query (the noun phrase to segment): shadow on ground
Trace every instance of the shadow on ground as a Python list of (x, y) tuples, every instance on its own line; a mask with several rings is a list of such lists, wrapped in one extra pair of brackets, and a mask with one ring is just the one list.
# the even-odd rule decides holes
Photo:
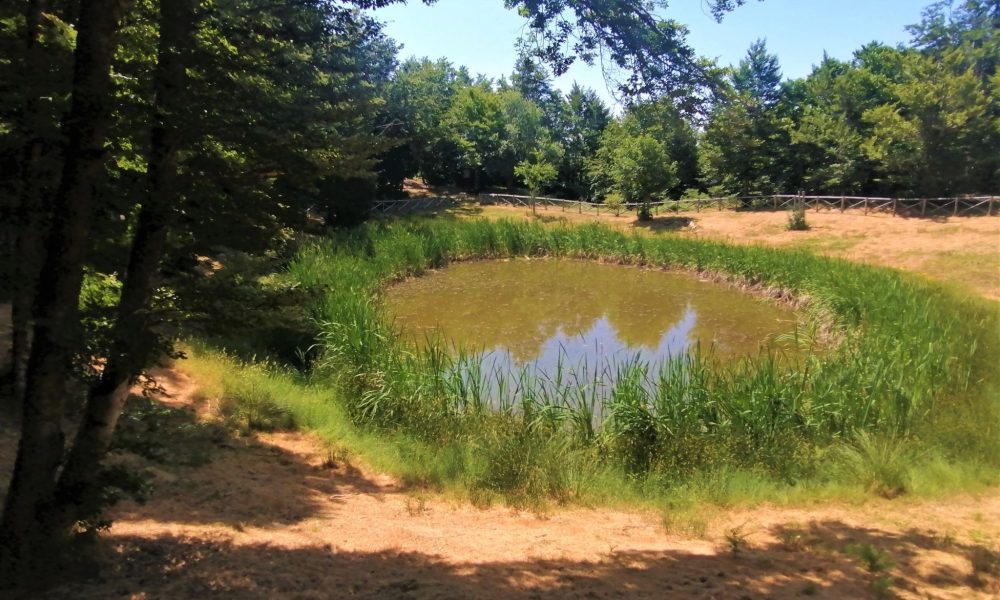
[[(699, 551), (681, 541), (666, 550), (643, 551), (610, 547), (584, 559), (550, 557), (539, 540), (537, 558), (529, 551), (501, 561), (468, 554), (448, 559), (432, 550), (418, 551), (393, 547), (377, 551), (350, 551), (316, 537), (282, 536), (283, 530), (320, 516), (332, 530), (356, 517), (341, 498), (362, 494), (381, 499), (407, 490), (367, 476), (345, 464), (333, 464), (312, 452), (297, 450), (295, 433), (283, 434), (281, 445), (268, 443), (268, 436), (242, 438), (198, 420), (191, 406), (171, 406), (169, 397), (163, 403), (133, 399), (122, 430), (130, 435), (120, 445), (133, 450), (118, 454), (153, 476), (154, 500), (147, 505), (128, 503), (113, 512), (115, 520), (153, 524), (149, 535), (112, 531), (103, 535), (87, 555), (94, 563), (84, 578), (47, 591), (5, 591), (5, 598), (365, 598), (376, 599), (483, 598), (706, 598), (740, 600), (751, 598), (886, 598), (903, 592), (923, 598), (932, 589), (936, 597), (985, 598), (997, 593), (997, 554), (994, 548), (920, 530), (892, 532), (830, 520), (775, 525), (745, 536), (737, 529), (726, 535), (718, 552)], [(267, 543), (241, 534), (247, 526), (269, 529)], [(490, 536), (489, 529), (454, 534)], [(372, 523), (372, 536), (390, 525)], [(421, 527), (421, 516), (411, 514), (413, 527)]]
[(690, 226), (694, 220), (688, 217), (670, 216), (665, 217), (654, 217), (653, 219), (645, 221), (636, 220), (633, 226), (655, 232), (670, 231), (677, 231), (682, 230)]
[[(264, 442), (255, 437), (243, 437), (222, 423), (199, 420), (193, 407), (170, 405), (171, 396), (160, 393), (159, 400), (133, 395), (129, 400), (117, 428), (108, 463), (122, 466), (147, 481), (150, 503), (128, 499), (110, 510), (114, 520), (145, 519), (161, 522), (196, 524), (220, 524), (236, 528), (247, 526), (282, 526), (296, 523), (315, 515), (348, 494), (384, 494), (406, 492), (403, 486), (374, 482), (348, 463), (317, 459), (310, 462), (301, 455)], [(5, 493), (16, 452), (17, 430), (8, 423), (0, 423), (0, 497)], [(174, 386), (170, 370), (157, 374), (161, 383)]]
[[(196, 524), (224, 524), (235, 528), (275, 526), (294, 524), (329, 509), (329, 505), (350, 494), (387, 494), (405, 492), (404, 486), (375, 482), (349, 463), (324, 457), (306, 456), (266, 442), (266, 434), (243, 437), (221, 423), (196, 418), (196, 410), (189, 406), (169, 406), (160, 401), (133, 397), (116, 433), (116, 447), (133, 467), (152, 476), (155, 503), (127, 503), (114, 511), (115, 520), (137, 518), (165, 522)], [(157, 376), (168, 377), (171, 371)]]
[(143, 538), (117, 537), (109, 542), (107, 569), (92, 581), (63, 587), (49, 592), (52, 598), (142, 597), (199, 598), (224, 597), (255, 598), (293, 597), (300, 598), (701, 598), (727, 599), (809, 597), (832, 598), (892, 597), (898, 592), (920, 593), (929, 585), (962, 598), (977, 593), (987, 597), (995, 590), (995, 580), (970, 581), (968, 576), (944, 566), (919, 577), (907, 560), (914, 546), (939, 543), (912, 532), (894, 537), (837, 523), (819, 523), (810, 528), (810, 536), (820, 536), (828, 543), (870, 544), (896, 562), (894, 571), (872, 571), (852, 551), (826, 550), (818, 547), (790, 550), (780, 544), (742, 549), (738, 554), (703, 555), (686, 552), (610, 552), (592, 561), (539, 559), (455, 564), (429, 554), (410, 552), (343, 552), (334, 547), (287, 548), (274, 545), (238, 545), (229, 540), (209, 540), (178, 537)]

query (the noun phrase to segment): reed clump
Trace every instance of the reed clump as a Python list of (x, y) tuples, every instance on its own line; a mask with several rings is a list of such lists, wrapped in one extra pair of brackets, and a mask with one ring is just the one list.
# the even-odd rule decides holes
[[(366, 448), (381, 444), (374, 463), (423, 484), (461, 489), (478, 499), (497, 497), (522, 505), (541, 499), (663, 503), (679, 496), (725, 502), (743, 499), (781, 499), (861, 489), (891, 497), (942, 481), (953, 487), (983, 484), (983, 474), (1000, 466), (1000, 405), (995, 366), (1000, 344), (998, 308), (892, 270), (814, 256), (805, 252), (738, 246), (676, 237), (639, 237), (595, 225), (553, 227), (531, 222), (418, 220), (364, 225), (301, 249), (284, 275), (317, 298), (309, 308), (317, 331), (312, 372), (287, 375), (324, 402), (283, 401), (281, 393), (270, 396), (301, 424), (337, 432)], [(811, 298), (807, 310), (835, 344), (791, 358), (765, 352), (727, 363), (697, 352), (661, 364), (621, 363), (611, 375), (561, 367), (554, 373), (492, 371), (476, 356), (434, 341), (421, 350), (404, 342), (381, 304), (383, 291), (390, 283), (462, 260), (540, 257), (605, 260), (623, 264), (706, 272)], [(954, 476), (913, 477), (925, 462), (939, 472), (944, 464), (954, 466)]]

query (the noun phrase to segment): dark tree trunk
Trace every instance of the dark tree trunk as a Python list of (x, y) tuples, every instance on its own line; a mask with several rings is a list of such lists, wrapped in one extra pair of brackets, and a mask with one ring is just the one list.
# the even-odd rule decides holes
[(154, 76), (155, 107), (147, 169), (147, 195), (142, 203), (125, 277), (109, 358), (101, 377), (87, 403), (84, 418), (60, 478), (56, 496), (60, 505), (57, 510), (62, 527), (68, 527), (81, 518), (78, 501), (101, 491), (94, 488), (102, 457), (109, 447), (116, 424), (131, 385), (142, 371), (156, 346), (149, 315), (172, 214), (177, 174), (177, 154), (182, 135), (182, 99), (185, 83), (185, 60), (192, 43), (194, 13), (192, 0), (171, 0), (160, 4), (160, 30), (157, 67)]
[(71, 107), (65, 126), (67, 134), (66, 156), (60, 181), (53, 203), (52, 226), (46, 245), (47, 253), (36, 290), (34, 338), (27, 370), (20, 443), (0, 522), (0, 570), (21, 574), (49, 560), (53, 531), (44, 520), (53, 500), (57, 473), (64, 454), (64, 436), (61, 425), (64, 387), (73, 370), (73, 356), (77, 346), (78, 313), (77, 307), (94, 208), (94, 190), (104, 171), (106, 156), (104, 146), (111, 119), (113, 92), (110, 67), (116, 44), (116, 34), (127, 0), (87, 0), (80, 4)]
[(27, 134), (27, 142), (23, 150), (21, 166), (21, 188), (17, 216), (16, 262), (14, 266), (14, 287), (12, 297), (12, 333), (11, 362), (14, 396), (17, 401), (23, 400), (26, 383), (27, 366), (30, 353), (33, 304), (38, 275), (43, 259), (47, 217), (45, 213), (38, 165), (42, 156), (44, 141), (41, 136), (41, 97), (44, 93), (37, 81), (47, 69), (45, 52), (41, 40), (43, 29), (43, 14), (47, 8), (47, 0), (30, 0), (26, 10), (26, 52), (24, 82), (26, 95), (23, 128)]

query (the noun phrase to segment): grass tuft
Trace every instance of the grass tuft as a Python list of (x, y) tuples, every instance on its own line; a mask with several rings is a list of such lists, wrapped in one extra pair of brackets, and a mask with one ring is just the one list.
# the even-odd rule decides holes
[(864, 486), (865, 490), (886, 498), (894, 498), (905, 493), (911, 489), (911, 480), (910, 471), (916, 460), (916, 454), (910, 441), (900, 438), (875, 435), (865, 430), (857, 433), (852, 443), (841, 445), (834, 453), (837, 464), (849, 477)]

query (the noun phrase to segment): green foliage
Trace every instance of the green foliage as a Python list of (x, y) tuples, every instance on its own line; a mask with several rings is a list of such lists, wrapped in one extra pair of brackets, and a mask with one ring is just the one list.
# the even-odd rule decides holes
[(998, 139), (990, 126), (991, 115), (997, 108), (971, 66), (965, 66), (962, 51), (954, 49), (932, 59), (912, 52), (904, 59), (902, 79), (891, 87), (897, 102), (879, 106), (865, 112), (862, 118), (872, 131), (871, 137), (864, 142), (863, 147), (868, 157), (877, 163), (885, 183), (893, 188), (933, 195), (949, 195), (971, 190), (990, 189), (997, 165), (994, 153), (990, 151)]
[[(990, 393), (990, 361), (999, 346), (996, 310), (894, 272), (788, 251), (735, 247), (689, 239), (632, 237), (597, 226), (569, 228), (517, 222), (433, 221), (373, 225), (335, 236), (330, 241), (302, 249), (287, 274), (305, 288), (323, 290), (311, 309), (322, 330), (317, 344), (324, 350), (315, 374), (335, 383), (344, 412), (357, 427), (391, 436), (411, 436), (446, 454), (432, 452), (435, 475), (494, 493), (503, 487), (515, 497), (528, 489), (549, 489), (558, 498), (566, 488), (543, 464), (553, 460), (587, 482), (615, 471), (654, 496), (676, 484), (721, 499), (737, 493), (748, 474), (769, 482), (792, 481), (804, 486), (845, 485), (888, 496), (915, 489), (914, 470), (922, 469), (918, 456), (934, 454), (961, 471), (969, 464), (998, 464), (996, 397)], [(566, 386), (566, 374), (483, 373), (475, 354), (452, 353), (438, 344), (420, 352), (402, 343), (378, 300), (384, 284), (459, 260), (522, 256), (594, 258), (631, 264), (714, 271), (769, 286), (809, 292), (817, 315), (832, 315), (839, 342), (792, 365), (762, 354), (728, 366), (697, 354), (661, 365), (621, 364), (613, 386)], [(595, 408), (605, 406), (605, 422), (594, 423)], [(956, 422), (962, 422), (962, 443), (950, 434)], [(485, 382), (499, 378), (507, 383), (496, 389)]]
[(846, 549), (847, 553), (856, 557), (861, 560), (866, 569), (873, 573), (878, 573), (887, 570), (893, 566), (893, 562), (887, 554), (870, 543), (863, 543), (850, 546)]
[[(700, 106), (702, 98), (695, 92), (705, 90), (711, 83), (705, 76), (705, 64), (686, 43), (686, 28), (678, 22), (661, 18), (656, 11), (668, 5), (662, 0), (605, 0), (581, 2), (543, 0), (505, 0), (505, 5), (525, 17), (532, 34), (535, 54), (552, 67), (555, 75), (563, 75), (575, 59), (591, 64), (598, 58), (607, 57), (608, 63), (628, 75), (615, 82), (620, 92), (626, 97), (665, 96), (676, 98), (690, 113)], [(720, 15), (740, 4), (743, 0), (713, 1), (713, 13)]]
[(861, 190), (865, 180), (866, 157), (862, 147), (863, 141), (861, 134), (844, 120), (814, 106), (807, 106), (797, 128), (791, 133), (791, 141), (804, 151), (811, 153), (808, 166), (803, 177), (803, 183), (811, 189), (816, 190), (846, 193), (857, 193)]
[(781, 84), (777, 64), (760, 43), (753, 44), (746, 58), (730, 76), (731, 89), (711, 114), (699, 147), (704, 187), (718, 186), (739, 194), (763, 194), (805, 188), (814, 193), (945, 196), (966, 193), (989, 193), (998, 189), (997, 173), (1000, 166), (996, 153), (988, 150), (999, 142), (994, 124), (1000, 115), (995, 85), (991, 84), (1000, 55), (995, 11), (991, 14), (986, 2), (975, 0), (960, 4), (950, 15), (943, 2), (929, 6), (923, 22), (912, 27), (914, 48), (896, 48), (873, 42), (859, 49), (848, 63), (826, 57), (807, 78)]
[(729, 80), (729, 85), (721, 102), (713, 110), (701, 141), (700, 154), (704, 185), (709, 188), (718, 186), (731, 193), (744, 195), (775, 193), (791, 185), (794, 179), (788, 168), (793, 164), (789, 151), (791, 122), (788, 117), (787, 96), (780, 86), (780, 74), (776, 57), (768, 54), (763, 42), (755, 42)]
[(547, 435), (526, 427), (521, 419), (498, 419), (490, 428), (482, 432), (483, 437), (477, 440), (479, 465), (472, 471), (470, 484), (471, 488), (501, 495), (514, 504), (531, 506), (543, 499), (568, 500), (571, 493), (569, 480), (570, 472), (566, 469), (568, 446), (559, 435)]
[(611, 113), (593, 90), (583, 88), (574, 84), (567, 96), (559, 119), (562, 126), (556, 136), (564, 145), (563, 161), (560, 166), (559, 184), (563, 186), (571, 197), (592, 198), (593, 190), (587, 172), (587, 162), (598, 150), (603, 132), (611, 121)]
[(886, 573), (894, 564), (889, 555), (879, 549), (870, 543), (864, 543), (849, 546), (845, 549), (847, 553), (858, 558), (869, 572), (876, 575), (869, 585), (875, 597), (879, 599), (892, 597), (891, 590), (894, 580), (892, 576)]
[(249, 431), (268, 431), (292, 429), (295, 425), (293, 415), (286, 409), (278, 404), (266, 388), (258, 386), (252, 381), (241, 385), (237, 385), (227, 389), (220, 409), (223, 415), (232, 423), (241, 429)]
[(676, 166), (670, 159), (665, 145), (649, 134), (634, 135), (625, 128), (616, 124), (608, 128), (602, 137), (602, 145), (589, 167), (592, 177), (599, 182), (603, 181), (606, 191), (618, 193), (626, 202), (640, 204), (639, 213), (640, 219), (652, 218), (648, 204), (664, 197), (669, 189), (676, 183)]
[(445, 118), (445, 122), (459, 149), (463, 167), (476, 170), (477, 177), (489, 159), (494, 159), (499, 155), (504, 138), (505, 126), (503, 109), (499, 97), (488, 88), (481, 85), (474, 85), (463, 89), (457, 96)]
[(110, 348), (112, 330), (116, 315), (116, 310), (122, 287), (122, 283), (115, 274), (100, 273), (87, 269), (84, 274), (79, 301), (81, 333), (84, 342), (80, 353), (77, 357), (79, 373), (86, 378), (95, 377), (94, 365), (106, 359)]
[(766, 47), (766, 43), (762, 40), (756, 40), (750, 47), (745, 58), (731, 76), (733, 87), (736, 93), (748, 99), (759, 108), (763, 108), (773, 105), (780, 99), (781, 89), (781, 74), (777, 57), (768, 53)]
[(806, 218), (806, 208), (802, 205), (797, 205), (791, 211), (788, 218), (788, 229), (794, 231), (804, 231), (810, 228)]
[(604, 200), (604, 205), (617, 216), (619, 216), (626, 204), (625, 198), (619, 193), (614, 192), (607, 195)]
[(462, 88), (471, 85), (471, 80), (464, 69), (457, 69), (445, 60), (432, 61), (425, 59), (410, 58), (402, 63), (396, 71), (387, 89), (385, 100), (389, 111), (399, 119), (400, 127), (399, 134), (406, 139), (409, 156), (413, 162), (411, 174), (420, 173), (429, 183), (453, 183), (461, 167), (458, 163), (460, 151), (447, 125), (446, 115), (449, 111), (456, 96)]
[(912, 441), (906, 439), (874, 434), (865, 430), (857, 433), (851, 443), (844, 444), (834, 451), (835, 466), (844, 470), (847, 475), (863, 485), (867, 491), (888, 498), (893, 498), (908, 491), (911, 487), (910, 470), (913, 466), (916, 458)]
[(545, 186), (553, 182), (556, 178), (558, 174), (556, 167), (550, 163), (544, 162), (526, 162), (519, 163), (515, 168), (515, 175), (523, 180), (525, 184), (529, 189), (532, 196), (536, 196), (540, 194)]
[(638, 137), (624, 139), (613, 155), (611, 175), (616, 190), (629, 201), (642, 204), (638, 212), (640, 220), (647, 220), (651, 218), (649, 203), (662, 197), (674, 180), (675, 165), (669, 162), (669, 158), (663, 146), (650, 136), (643, 135)]

